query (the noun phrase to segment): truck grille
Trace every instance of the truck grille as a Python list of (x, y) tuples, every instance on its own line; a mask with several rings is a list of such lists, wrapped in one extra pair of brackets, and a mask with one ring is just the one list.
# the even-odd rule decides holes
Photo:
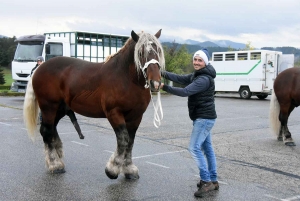
[(28, 77), (29, 75), (30, 74), (25, 74), (17, 73), (18, 76), (24, 78)]

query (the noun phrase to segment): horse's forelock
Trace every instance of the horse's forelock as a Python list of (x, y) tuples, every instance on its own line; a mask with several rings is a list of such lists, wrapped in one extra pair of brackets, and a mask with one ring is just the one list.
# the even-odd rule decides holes
[(148, 33), (143, 32), (139, 34), (139, 39), (135, 46), (134, 57), (137, 72), (139, 72), (139, 67), (140, 69), (141, 64), (139, 56), (140, 53), (144, 52), (144, 57), (147, 58), (148, 54), (149, 51), (151, 50), (157, 55), (159, 64), (161, 68), (161, 70), (165, 71), (165, 62), (163, 49), (161, 44), (158, 39), (154, 36)]

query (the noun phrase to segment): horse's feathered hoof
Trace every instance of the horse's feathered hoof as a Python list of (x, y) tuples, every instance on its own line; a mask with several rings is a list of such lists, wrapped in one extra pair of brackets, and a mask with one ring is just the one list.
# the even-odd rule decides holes
[(139, 175), (137, 174), (138, 175), (130, 174), (125, 174), (125, 178), (131, 180), (135, 180), (139, 179)]
[(64, 168), (62, 169), (57, 169), (52, 171), (53, 174), (61, 174), (66, 172)]
[(285, 145), (288, 146), (295, 146), (297, 145), (293, 142), (285, 142)]
[(283, 137), (277, 137), (278, 142), (279, 141), (283, 141)]
[(109, 172), (107, 168), (105, 168), (105, 172), (107, 176), (111, 179), (117, 179), (118, 177), (118, 175), (113, 175)]

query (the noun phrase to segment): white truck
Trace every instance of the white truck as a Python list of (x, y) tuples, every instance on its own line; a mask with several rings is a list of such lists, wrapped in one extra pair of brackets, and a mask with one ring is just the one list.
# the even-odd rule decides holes
[(273, 87), (273, 82), (279, 73), (286, 69), (294, 66), (294, 54), (282, 54), (282, 52), (265, 50), (250, 50), (248, 51), (239, 51), (217, 52), (212, 53), (212, 59), (210, 62), (216, 70), (217, 75), (215, 79), (215, 89), (216, 93), (239, 93), (240, 97), (244, 99), (248, 99), (255, 95), (260, 99), (265, 99), (269, 95), (271, 95)]
[(129, 36), (85, 32), (73, 31), (75, 32), (60, 32), (46, 33), (43, 35), (30, 35), (22, 36), (16, 39), (18, 43), (13, 61), (12, 62), (12, 77), (14, 81), (11, 86), (11, 91), (25, 93), (27, 84), (30, 77), (31, 71), (36, 66), (36, 58), (39, 56), (43, 56), (46, 61), (52, 57), (61, 56), (65, 56), (77, 58), (93, 62), (103, 62), (106, 57), (118, 51), (125, 43)]

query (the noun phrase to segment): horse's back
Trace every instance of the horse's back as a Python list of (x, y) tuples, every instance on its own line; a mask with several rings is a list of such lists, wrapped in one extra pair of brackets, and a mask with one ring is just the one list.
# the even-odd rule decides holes
[(275, 93), (277, 97), (279, 102), (283, 102), (293, 100), (297, 106), (300, 102), (300, 68), (298, 68), (292, 67), (294, 68), (289, 68), (281, 72), (277, 77), (274, 82), (274, 93)]
[[(55, 57), (42, 64), (35, 72), (32, 80), (33, 84), (34, 91), (39, 101), (40, 102), (44, 101), (42, 99), (53, 102), (51, 104), (62, 102), (64, 102), (70, 107), (71, 104), (75, 99), (81, 102), (83, 102), (90, 97), (89, 91), (95, 91), (99, 86), (99, 81), (103, 76), (97, 71), (101, 71), (102, 63), (94, 63), (86, 61), (80, 59), (65, 57)], [(92, 106), (98, 105), (97, 104), (96, 100), (91, 102)], [(75, 111), (77, 109), (71, 108)], [(81, 94), (87, 94), (85, 96)]]

